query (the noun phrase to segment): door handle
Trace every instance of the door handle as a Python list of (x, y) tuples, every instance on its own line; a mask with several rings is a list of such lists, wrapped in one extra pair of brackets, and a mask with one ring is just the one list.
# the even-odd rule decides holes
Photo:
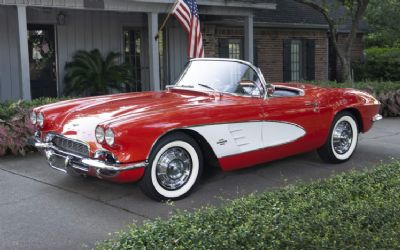
[(305, 101), (305, 106), (312, 107), (318, 107), (319, 106), (318, 102), (307, 101), (306, 103)]

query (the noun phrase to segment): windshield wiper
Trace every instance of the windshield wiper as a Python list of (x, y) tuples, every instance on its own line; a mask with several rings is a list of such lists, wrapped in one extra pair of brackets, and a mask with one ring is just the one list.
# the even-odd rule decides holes
[(216, 92), (220, 92), (219, 91), (212, 87), (206, 84), (197, 83), (199, 84), (196, 84), (202, 87), (204, 87), (208, 89), (212, 90)]
[(190, 85), (168, 85), (165, 87), (170, 88), (174, 88), (178, 87), (185, 88), (194, 88), (194, 86)]

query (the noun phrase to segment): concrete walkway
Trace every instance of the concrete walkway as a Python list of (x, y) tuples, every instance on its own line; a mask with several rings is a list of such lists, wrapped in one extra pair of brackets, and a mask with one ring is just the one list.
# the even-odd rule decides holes
[(327, 177), (333, 174), (354, 169), (370, 168), (382, 161), (387, 162), (394, 158), (400, 158), (400, 119), (386, 119), (376, 124), (370, 133), (361, 136), (359, 146), (353, 158), (345, 164), (333, 165), (322, 163), (315, 152), (305, 154), (240, 171), (225, 173), (217, 169), (208, 174), (190, 197), (170, 205), (154, 202), (143, 195), (136, 184), (119, 185), (91, 178), (83, 179), (75, 179), (48, 168), (44, 158), (36, 154), (23, 158), (7, 157), (0, 160), (0, 249), (79, 249), (92, 248), (95, 242), (111, 237), (110, 234), (125, 228), (129, 224), (159, 217), (168, 217), (178, 209), (186, 209), (191, 210), (209, 204), (218, 205), (229, 199), (255, 192), (269, 190), (299, 181), (308, 181)]

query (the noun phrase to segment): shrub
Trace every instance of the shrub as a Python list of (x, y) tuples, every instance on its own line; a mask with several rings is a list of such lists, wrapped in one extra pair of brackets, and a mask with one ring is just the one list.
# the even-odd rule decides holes
[(400, 81), (400, 48), (371, 48), (366, 50), (367, 60), (363, 63), (354, 65), (355, 75), (356, 80), (362, 81), (365, 80), (390, 81)]
[(33, 107), (40, 106), (58, 101), (58, 99), (46, 98), (41, 98), (28, 102), (24, 101), (0, 103), (0, 156), (3, 156), (9, 153), (16, 155), (25, 155), (27, 152), (35, 150), (28, 146), (27, 143), (29, 137), (32, 136), (35, 130), (34, 126), (30, 122), (29, 116)]
[(128, 66), (124, 64), (119, 64), (119, 59), (121, 55), (118, 53), (111, 52), (104, 58), (99, 50), (96, 49), (89, 52), (85, 51), (78, 51), (73, 57), (73, 61), (67, 63), (65, 67), (66, 72), (65, 77), (66, 89), (65, 91), (67, 95), (72, 94), (81, 96), (90, 95), (96, 95), (109, 94), (116, 91), (121, 92), (125, 90), (127, 85), (130, 81), (130, 71)]
[(187, 214), (180, 213), (165, 221), (159, 220), (147, 223), (140, 227), (132, 225), (127, 232), (121, 232), (116, 239), (107, 241), (99, 244), (97, 249), (394, 249), (400, 247), (400, 220), (396, 219), (400, 217), (400, 161), (368, 171), (347, 173), (326, 180), (313, 183), (287, 187), (281, 190), (246, 197), (235, 200), (220, 208), (203, 208), (196, 212)]

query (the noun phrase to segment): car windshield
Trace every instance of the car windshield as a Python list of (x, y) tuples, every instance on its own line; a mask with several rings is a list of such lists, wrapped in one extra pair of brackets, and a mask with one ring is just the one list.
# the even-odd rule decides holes
[(239, 95), (252, 96), (259, 96), (263, 94), (263, 90), (262, 83), (257, 74), (253, 69), (253, 68), (243, 63), (234, 61), (212, 60), (195, 60), (190, 62), (174, 86), (184, 88), (189, 88), (202, 91), (214, 91)]

